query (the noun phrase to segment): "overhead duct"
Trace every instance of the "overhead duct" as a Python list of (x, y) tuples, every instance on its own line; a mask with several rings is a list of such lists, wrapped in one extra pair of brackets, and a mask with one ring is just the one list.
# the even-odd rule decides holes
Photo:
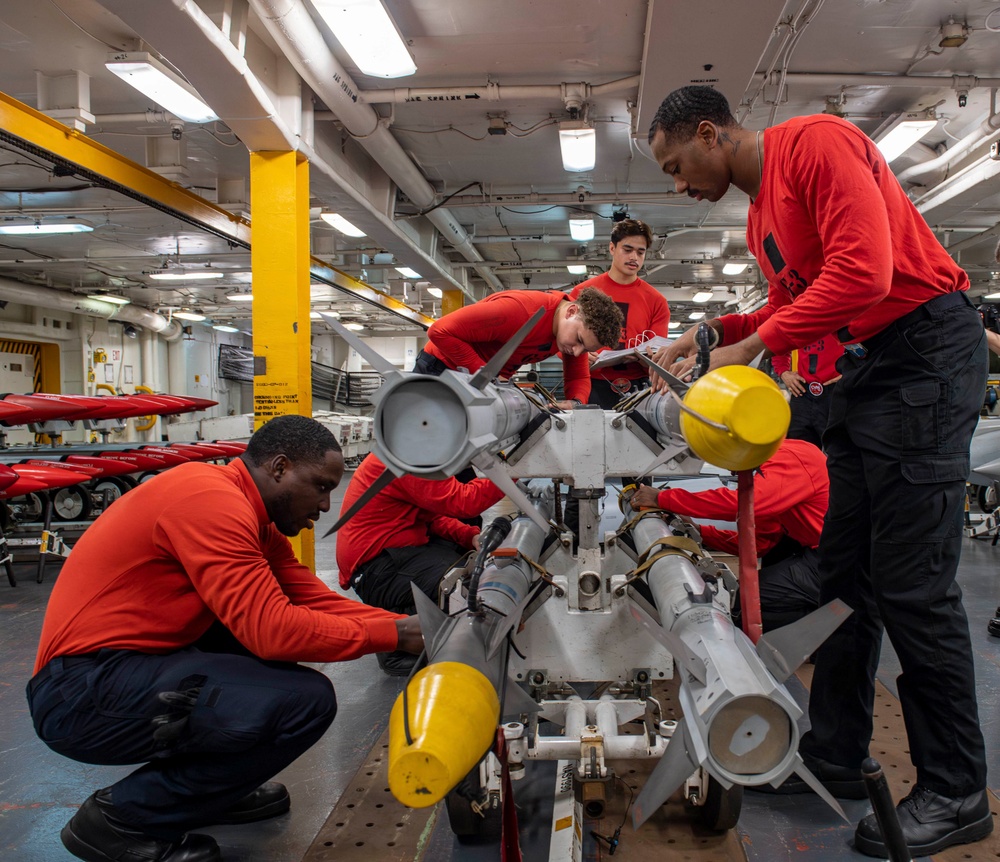
[(377, 90), (366, 90), (359, 93), (370, 103), (389, 103), (400, 104), (434, 100), (457, 101), (471, 100), (500, 101), (520, 101), (534, 99), (565, 101), (570, 95), (587, 101), (614, 92), (638, 87), (641, 76), (635, 75), (598, 85), (593, 85), (583, 82), (546, 85), (524, 85), (504, 86), (491, 81), (484, 86), (424, 88), (400, 88)]
[[(338, 118), (359, 143), (386, 172), (404, 194), (420, 209), (428, 209), (436, 204), (436, 192), (405, 152), (371, 105), (359, 96), (359, 88), (337, 61), (303, 3), (298, 0), (252, 0), (251, 4), (271, 35), (305, 82)], [(443, 207), (436, 207), (425, 216), (455, 249), (471, 262), (478, 273), (496, 291), (504, 287), (474, 246), (468, 234), (450, 211)]]
[(175, 321), (169, 321), (159, 314), (133, 306), (123, 306), (97, 300), (50, 288), (31, 285), (0, 277), (0, 299), (26, 305), (64, 311), (139, 325), (156, 333), (166, 341), (175, 341), (183, 335), (181, 325)]

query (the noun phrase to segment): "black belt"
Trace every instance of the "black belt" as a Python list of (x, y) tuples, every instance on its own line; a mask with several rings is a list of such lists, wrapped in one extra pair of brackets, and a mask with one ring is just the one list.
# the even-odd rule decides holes
[(64, 656), (54, 658), (39, 670), (31, 679), (28, 684), (29, 693), (34, 694), (36, 688), (51, 677), (51, 665), (53, 661), (60, 659), (64, 669), (68, 669), (81, 664), (95, 661), (99, 654), (96, 652), (92, 653)]
[[(941, 312), (955, 306), (964, 305), (973, 306), (965, 291), (955, 291), (940, 295), (920, 305), (891, 323), (877, 333), (856, 345), (846, 344), (855, 338), (847, 326), (837, 331), (838, 340), (844, 344), (846, 350), (856, 356), (862, 356), (876, 350), (901, 331), (917, 321), (926, 318), (932, 318), (934, 312)], [(860, 348), (860, 352), (852, 348)]]

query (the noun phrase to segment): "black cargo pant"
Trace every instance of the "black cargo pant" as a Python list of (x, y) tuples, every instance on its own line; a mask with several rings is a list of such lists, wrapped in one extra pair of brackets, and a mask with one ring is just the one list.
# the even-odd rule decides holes
[(107, 649), (89, 655), (53, 658), (28, 684), (28, 698), (35, 729), (42, 741), (58, 753), (80, 762), (107, 765), (142, 763), (146, 764), (111, 786), (112, 802), (122, 817), (144, 832), (170, 842), (191, 829), (216, 822), (219, 815), (308, 750), (327, 731), (337, 711), (333, 686), (322, 672), (294, 664), (266, 661), (244, 654), (205, 651), (193, 647), (164, 655)]
[(969, 448), (985, 387), (986, 347), (981, 320), (963, 292), (939, 297), (906, 315), (865, 343), (868, 355), (861, 359), (846, 353), (838, 366), (844, 376), (836, 385), (825, 441), (830, 479), (830, 504), (820, 544), (821, 604), (839, 597), (855, 611), (818, 651), (809, 707), (812, 729), (802, 740), (801, 750), (835, 764), (856, 768), (867, 755), (872, 734), (875, 675), (884, 627), (900, 659), (899, 696), (918, 783), (946, 796), (963, 796), (983, 789), (986, 782), (984, 743), (978, 720), (973, 659), (966, 615), (955, 579), (961, 549), (965, 482), (969, 471)]
[(828, 423), (831, 404), (836, 383), (825, 385), (820, 395), (814, 395), (807, 391), (799, 396), (793, 396), (790, 401), (791, 418), (786, 438), (803, 440), (812, 443), (819, 448), (823, 448), (822, 437)]

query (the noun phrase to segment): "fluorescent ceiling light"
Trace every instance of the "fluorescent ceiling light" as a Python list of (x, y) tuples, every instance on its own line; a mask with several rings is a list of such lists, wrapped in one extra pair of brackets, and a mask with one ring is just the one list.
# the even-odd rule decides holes
[(567, 265), (567, 269), (570, 274), (576, 275), (585, 274), (587, 271), (587, 264), (578, 264), (576, 265)]
[(594, 227), (594, 222), (592, 218), (572, 218), (568, 220), (571, 238), (575, 241), (585, 242), (593, 239), (595, 234)]
[(147, 52), (124, 52), (109, 55), (105, 65), (114, 74), (151, 99), (170, 113), (183, 120), (193, 123), (205, 123), (218, 120), (218, 115), (209, 107), (192, 86), (156, 58)]
[(93, 294), (86, 297), (90, 299), (114, 304), (123, 305), (130, 304), (130, 300), (122, 296), (107, 294)]
[(222, 278), (224, 274), (220, 272), (205, 270), (184, 271), (180, 270), (169, 270), (171, 271), (150, 272), (148, 274), (151, 279), (165, 281), (184, 281), (214, 279)]
[(253, 302), (253, 297), (252, 293), (235, 293), (233, 294), (227, 294), (226, 299), (231, 302)]
[(313, 0), (314, 6), (348, 54), (363, 74), (378, 77), (393, 78), (415, 74), (416, 67), (394, 23), (379, 0)]
[(336, 213), (321, 212), (320, 218), (343, 234), (352, 237), (364, 237), (366, 234), (342, 216)]
[(441, 289), (437, 287), (431, 286), (426, 288), (428, 294), (436, 298), (442, 298), (443, 293)]
[(229, 333), (233, 333), (240, 332), (238, 328), (230, 325), (222, 324), (215, 324), (212, 328), (217, 331)]
[(34, 235), (39, 236), (89, 232), (93, 230), (93, 226), (79, 222), (47, 223), (35, 222), (30, 224), (0, 224), (0, 234), (13, 235)]
[(357, 323), (349, 322), (343, 324), (345, 328), (354, 331), (359, 331), (365, 329), (364, 325)]
[(681, 327), (683, 325), (679, 321), (673, 320), (668, 323), (668, 329), (676, 329)]
[(688, 315), (688, 319), (693, 320), (699, 320), (705, 317), (706, 313), (703, 311), (696, 311), (692, 312)]
[(559, 138), (564, 170), (571, 172), (580, 172), (592, 170), (596, 163), (596, 131), (581, 121), (564, 121), (559, 123)]
[(417, 279), (421, 278), (420, 274), (415, 271), (411, 268), (407, 267), (395, 267), (396, 271), (405, 277), (413, 279)]
[(694, 302), (702, 303), (707, 302), (713, 298), (714, 294), (711, 290), (697, 291), (692, 298)]
[(748, 268), (749, 264), (748, 262), (736, 262), (732, 261), (725, 264), (722, 271), (724, 275), (737, 275), (742, 273)]
[(928, 117), (924, 114), (911, 114), (902, 115), (878, 133), (877, 145), (887, 162), (891, 162), (900, 156), (937, 126), (937, 119)]
[(984, 296), (983, 298), (987, 300), (996, 300), (1000, 299), (1000, 292), (994, 292), (996, 293), (991, 293)]
[(176, 318), (188, 321), (203, 321), (207, 318), (205, 315), (191, 312), (179, 311), (175, 311), (172, 316)]

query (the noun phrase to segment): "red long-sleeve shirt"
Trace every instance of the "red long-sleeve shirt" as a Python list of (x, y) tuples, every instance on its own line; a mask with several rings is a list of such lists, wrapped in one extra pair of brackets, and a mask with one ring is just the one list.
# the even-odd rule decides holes
[[(541, 361), (558, 353), (553, 327), (556, 309), (568, 296), (560, 291), (511, 290), (492, 294), (480, 301), (452, 312), (434, 322), (428, 330), (428, 342), (423, 349), (452, 369), (464, 368), (473, 374), (486, 364), (540, 307), (546, 310), (545, 315), (521, 343), (499, 373), (500, 377), (509, 378), (521, 365)], [(589, 358), (585, 353), (576, 357), (562, 355), (565, 398), (587, 402), (590, 393)]]
[[(617, 350), (637, 345), (652, 335), (667, 336), (670, 313), (667, 301), (655, 287), (639, 278), (627, 285), (615, 282), (608, 271), (578, 285), (571, 291), (571, 297), (575, 299), (584, 288), (592, 287), (609, 296), (617, 304), (625, 320)], [(591, 369), (591, 376), (609, 381), (622, 377), (632, 380), (645, 379), (648, 375), (647, 367), (638, 362), (603, 368)]]
[(864, 341), (907, 312), (941, 294), (969, 289), (968, 276), (949, 256), (898, 183), (875, 144), (854, 125), (833, 116), (817, 115), (789, 120), (764, 132), (764, 160), (761, 187), (748, 212), (747, 242), (769, 284), (768, 304), (752, 314), (723, 316), (724, 344), (736, 343), (756, 331), (772, 353), (783, 353), (849, 327), (848, 341)]
[[(754, 476), (754, 496), (755, 536), (758, 554), (762, 557), (786, 535), (805, 547), (817, 548), (828, 505), (829, 485), (825, 456), (817, 446), (802, 440), (785, 439), (775, 454), (762, 465)], [(711, 520), (736, 521), (738, 512), (738, 498), (736, 489), (724, 488), (695, 492), (669, 487), (658, 494), (657, 502), (659, 507), (678, 515)], [(701, 527), (702, 539), (707, 548), (738, 555), (738, 538), (736, 532), (705, 525)]]
[(772, 356), (772, 367), (779, 376), (789, 370), (795, 371), (808, 383), (817, 382), (824, 385), (834, 380), (840, 376), (835, 364), (844, 353), (843, 346), (835, 335), (828, 335), (823, 338), (788, 353)]
[(106, 648), (163, 654), (188, 646), (204, 634), (215, 620), (221, 621), (252, 653), (267, 660), (328, 662), (352, 659), (367, 653), (392, 650), (399, 644), (395, 621), (402, 616), (356, 602), (333, 591), (296, 559), (289, 541), (270, 523), (261, 495), (241, 458), (223, 466), (198, 463), (182, 464), (137, 487), (108, 508), (80, 539), (64, 564), (49, 599), (35, 667), (36, 672), (55, 656), (82, 654)]
[[(455, 479), (433, 480), (405, 476), (394, 479), (339, 530), (336, 552), (340, 583), (345, 588), (358, 567), (388, 548), (423, 546), (428, 543), (433, 534), (470, 549), (479, 529), (456, 519), (476, 517), (505, 495), (490, 480), (477, 478), (465, 484)], [(369, 454), (355, 472), (345, 492), (341, 511), (346, 511), (372, 484), (385, 469), (385, 465), (373, 454)]]

